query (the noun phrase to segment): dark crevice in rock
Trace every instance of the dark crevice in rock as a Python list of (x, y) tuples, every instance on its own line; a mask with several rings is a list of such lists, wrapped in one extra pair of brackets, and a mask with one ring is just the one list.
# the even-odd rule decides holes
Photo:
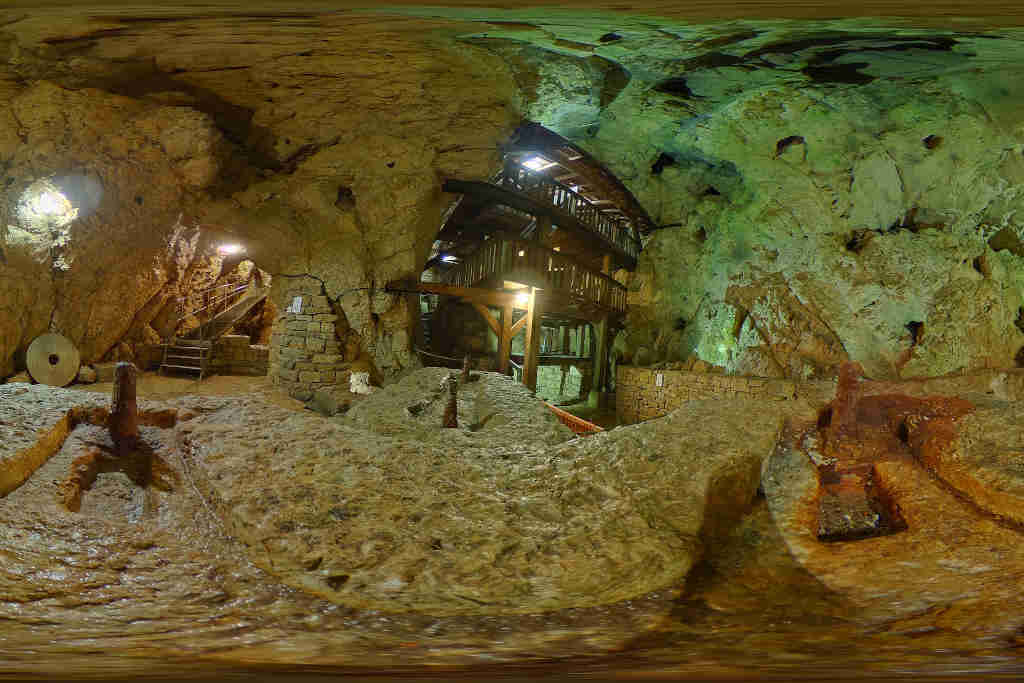
[(329, 576), (326, 580), (326, 582), (331, 589), (335, 590), (339, 590), (350, 580), (350, 576), (346, 574)]
[(609, 32), (604, 34), (597, 39), (601, 43), (606, 43), (615, 42), (623, 39), (623, 36), (617, 33), (613, 32)]
[(924, 323), (921, 321), (910, 321), (904, 326), (911, 333), (911, 346), (917, 346), (923, 338), (924, 330)]
[(824, 84), (847, 84), (862, 85), (870, 83), (876, 78), (858, 70), (869, 66), (869, 62), (855, 62), (835, 65), (817, 66), (808, 66), (800, 71), (813, 82)]
[(345, 211), (352, 211), (355, 207), (355, 199), (353, 191), (349, 187), (343, 186), (339, 186), (335, 202), (335, 206), (339, 209)]
[(331, 147), (339, 143), (340, 135), (323, 142), (311, 143), (304, 145), (297, 150), (285, 160), (279, 169), (282, 172), (288, 174), (294, 173), (297, 168), (305, 161), (323, 149)]
[(659, 82), (653, 88), (657, 92), (686, 99), (690, 99), (699, 98), (700, 96), (694, 94), (688, 85), (685, 77), (673, 77)]
[(706, 228), (702, 226), (697, 230), (696, 235), (697, 240), (701, 243), (704, 243), (707, 239), (707, 233)]
[(1015, 255), (1020, 256), (1024, 256), (1024, 241), (1022, 241), (1015, 230), (1009, 226), (1002, 229), (991, 237), (988, 241), (988, 245), (993, 251), (1008, 250)]
[(851, 236), (845, 244), (845, 248), (849, 251), (859, 254), (867, 245), (876, 234), (874, 231), (867, 229), (854, 230)]
[(973, 269), (987, 279), (991, 274), (991, 269), (985, 256), (985, 252), (973, 259), (972, 264)]
[(806, 146), (804, 137), (799, 135), (790, 135), (777, 141), (775, 153), (774, 157), (777, 158), (791, 146), (797, 144), (804, 145), (804, 153), (806, 157)]
[(1024, 334), (1024, 307), (1018, 308), (1018, 313), (1016, 318), (1014, 322), (1017, 328)]
[(928, 150), (934, 149), (941, 145), (944, 139), (940, 136), (931, 134), (922, 139), (923, 144)]
[(663, 152), (661, 152), (651, 168), (651, 173), (654, 175), (660, 175), (666, 166), (674, 166), (676, 162), (673, 157)]
[(700, 47), (708, 49), (713, 48), (719, 48), (753, 39), (761, 35), (762, 31), (749, 30), (712, 39), (702, 43)]
[(611, 104), (629, 83), (631, 79), (631, 73), (621, 65), (615, 62), (595, 56), (590, 59), (594, 66), (602, 71), (604, 75), (599, 96), (599, 104), (602, 109)]
[(721, 196), (722, 193), (714, 186), (708, 186), (702, 194), (702, 196)]
[[(877, 52), (906, 51), (916, 49), (932, 51), (951, 51), (954, 46), (958, 44), (958, 40), (948, 36), (903, 36), (878, 33), (880, 34), (838, 34), (830, 36), (825, 35), (807, 38), (769, 43), (742, 56), (748, 60), (775, 53), (782, 54), (792, 54), (806, 50), (841, 45), (846, 47), (829, 50), (818, 54), (815, 58), (816, 63), (831, 62), (847, 54), (872, 51)], [(879, 45), (879, 43), (888, 43), (888, 45)]]

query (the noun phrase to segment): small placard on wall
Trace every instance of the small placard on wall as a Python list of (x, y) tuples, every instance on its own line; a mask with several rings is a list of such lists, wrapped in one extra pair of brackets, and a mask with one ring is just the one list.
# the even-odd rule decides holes
[(295, 296), (289, 306), (286, 310), (287, 313), (301, 313), (302, 303), (302, 296)]
[(658, 388), (664, 386), (664, 375), (658, 372), (655, 377), (655, 384)]

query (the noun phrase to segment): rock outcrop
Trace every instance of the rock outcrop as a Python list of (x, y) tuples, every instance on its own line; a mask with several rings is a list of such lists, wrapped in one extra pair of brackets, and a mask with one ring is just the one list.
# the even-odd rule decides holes
[(613, 603), (673, 585), (687, 575), (706, 547), (734, 524), (756, 495), (762, 461), (770, 453), (782, 419), (774, 404), (768, 412), (744, 400), (695, 402), (664, 419), (568, 442), (572, 433), (522, 387), (490, 372), (459, 388), (459, 428), (441, 428), (447, 393), (442, 385), (446, 370), (424, 369), (357, 402), (344, 416), (328, 420), (308, 414), (292, 414), (253, 402), (235, 403), (191, 421), (182, 429), (196, 451), (196, 471), (235, 535), (248, 544), (253, 561), (289, 584), (341, 604), (392, 611), (415, 610), (439, 614), (476, 613), (512, 614)]

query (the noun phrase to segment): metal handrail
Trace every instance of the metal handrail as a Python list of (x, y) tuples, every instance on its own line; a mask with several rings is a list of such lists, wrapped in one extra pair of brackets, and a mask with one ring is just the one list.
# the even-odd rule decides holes
[(524, 366), (516, 363), (513, 360), (509, 359), (509, 363), (513, 371), (513, 377), (516, 382), (522, 383), (523, 375), (523, 370)]
[[(626, 219), (613, 217), (602, 211), (588, 199), (566, 185), (544, 174), (532, 170), (516, 162), (508, 161), (497, 179), (496, 184), (507, 186), (531, 196), (540, 194), (543, 200), (556, 206), (594, 230), (598, 235), (617, 247), (634, 259), (638, 258), (641, 248), (640, 242), (631, 232), (633, 225)], [(541, 192), (536, 192), (535, 188), (541, 188)]]

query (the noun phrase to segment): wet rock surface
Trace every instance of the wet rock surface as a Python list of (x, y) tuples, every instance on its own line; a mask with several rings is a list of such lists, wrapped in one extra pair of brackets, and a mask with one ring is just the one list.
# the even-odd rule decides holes
[[(125, 472), (100, 473), (75, 514), (60, 503), (59, 488), (83, 452), (110, 444), (108, 432), (93, 424), (79, 423), (42, 467), (0, 503), (0, 612), (5, 622), (0, 671), (83, 675), (90, 672), (272, 671), (281, 666), (351, 672), (353, 664), (399, 671), (424, 667), (544, 663), (546, 672), (569, 664), (578, 672), (615, 670), (664, 675), (751, 675), (848, 671), (1003, 671), (1013, 670), (1024, 607), (1014, 593), (1024, 566), (1017, 529), (981, 509), (910, 458), (874, 463), (874, 476), (900, 507), (909, 529), (891, 536), (824, 544), (815, 536), (820, 488), (816, 465), (780, 426), (785, 418), (814, 422), (815, 412), (805, 405), (730, 401), (696, 401), (666, 418), (582, 439), (541, 445), (549, 475), (529, 478), (525, 503), (534, 503), (546, 488), (561, 488), (563, 501), (579, 510), (559, 523), (568, 538), (617, 540), (608, 530), (626, 527), (634, 544), (642, 534), (678, 564), (665, 588), (601, 606), (486, 615), (483, 610), (448, 616), (429, 610), (398, 613), (343, 605), (300, 588), (269, 562), (288, 561), (288, 545), (250, 543), (233, 528), (259, 516), (223, 505), (230, 487), (216, 477), (228, 470), (211, 455), (228, 440), (258, 462), (263, 491), (292, 491), (292, 480), (317, 507), (317, 479), (290, 465), (315, 462), (333, 448), (328, 437), (342, 433), (382, 445), (397, 444), (407, 416), (394, 421), (391, 437), (355, 429), (345, 416), (327, 419), (295, 407), (290, 411), (256, 400), (215, 396), (140, 403), (140, 434), (178, 480), (167, 490), (141, 488)], [(31, 430), (50, 429), (75, 405), (105, 407), (109, 398), (88, 392), (13, 384), (0, 386), (0, 415), (22, 414)], [(1002, 413), (1008, 436), (1014, 412), (994, 399), (959, 422)], [(766, 497), (756, 494), (764, 448), (775, 449), (760, 478)], [(436, 407), (435, 430), (469, 440), (468, 428), (441, 430)], [(263, 524), (264, 537), (285, 538), (291, 533)], [(145, 417), (173, 411), (177, 426)], [(291, 439), (275, 450), (266, 446), (291, 428)], [(477, 491), (497, 490), (494, 481), (475, 479)], [(500, 558), (486, 557), (481, 572), (501, 565)], [(372, 413), (371, 395), (354, 407)], [(385, 402), (416, 404), (397, 393)], [(562, 552), (561, 561), (587, 558)], [(653, 568), (657, 557), (638, 555)], [(260, 501), (255, 485), (247, 500)], [(257, 481), (243, 472), (236, 481)], [(611, 494), (630, 490), (629, 500)]]
[[(522, 387), (495, 373), (482, 373), (458, 392), (460, 427), (441, 428), (449, 393), (441, 386), (449, 371), (426, 368), (357, 402), (345, 416), (330, 421), (272, 411), (256, 403), (238, 403), (192, 420), (181, 430), (195, 447), (196, 468), (235, 534), (249, 544), (254, 561), (290, 584), (342, 604), (386, 610), (420, 610), (435, 613), (518, 613), (606, 604), (663, 588), (684, 577), (719, 528), (728, 528), (754, 496), (762, 460), (772, 447), (781, 418), (774, 414), (760, 416), (744, 401), (695, 403), (665, 419), (608, 434), (570, 441), (572, 433)], [(708, 430), (726, 418), (727, 430)]]

